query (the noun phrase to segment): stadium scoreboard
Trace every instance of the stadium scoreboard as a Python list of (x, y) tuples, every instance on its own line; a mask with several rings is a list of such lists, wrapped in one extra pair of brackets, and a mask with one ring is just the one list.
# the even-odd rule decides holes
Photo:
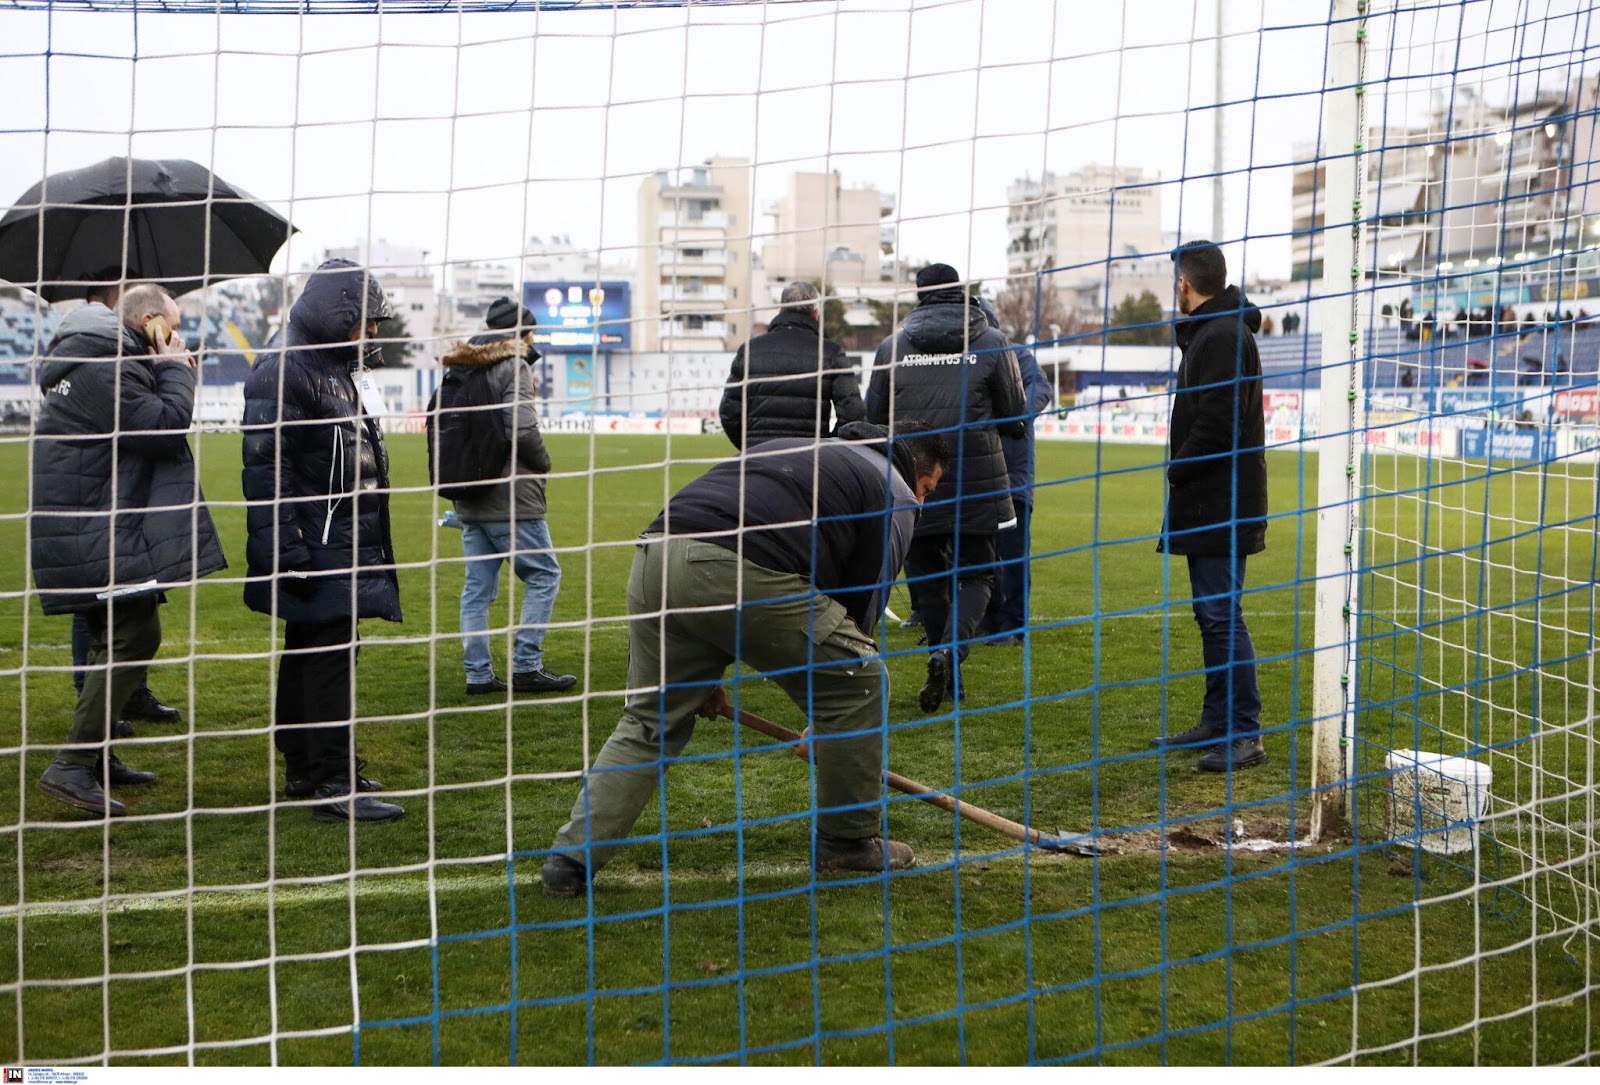
[(524, 283), (523, 304), (537, 316), (538, 323), (534, 331), (534, 345), (554, 350), (574, 350), (627, 351), (631, 349), (631, 308), (630, 285), (624, 281), (547, 281)]

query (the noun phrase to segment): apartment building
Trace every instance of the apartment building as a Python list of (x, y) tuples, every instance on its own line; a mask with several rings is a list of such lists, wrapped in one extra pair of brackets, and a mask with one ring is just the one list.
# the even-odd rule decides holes
[(1162, 226), (1164, 188), (1158, 175), (1146, 173), (1141, 167), (1091, 164), (1070, 173), (1045, 172), (1041, 178), (1023, 177), (1007, 188), (1008, 275), (1022, 278), (1039, 271), (1050, 271), (1053, 283), (1089, 319), (1171, 276), (1158, 265), (1168, 254)]
[(651, 173), (640, 185), (638, 201), (639, 258), (634, 349), (638, 351), (732, 351), (750, 332), (752, 311), (760, 295), (751, 288), (759, 274), (752, 264), (751, 163), (746, 157), (712, 157), (700, 165)]

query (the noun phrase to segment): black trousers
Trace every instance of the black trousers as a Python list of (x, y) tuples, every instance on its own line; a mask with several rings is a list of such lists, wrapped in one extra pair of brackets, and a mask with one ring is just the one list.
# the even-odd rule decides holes
[[(905, 561), (905, 573), (912, 586), (913, 606), (922, 621), (930, 650), (955, 647), (957, 659), (965, 660), (978, 626), (986, 612), (994, 584), (996, 554), (994, 533), (917, 535), (913, 540)], [(952, 607), (952, 579), (955, 587)]]
[(288, 776), (320, 784), (335, 779), (350, 779), (353, 772), (353, 677), (359, 637), (355, 621), (343, 619), (325, 623), (285, 622), (285, 651), (280, 658), (274, 720), (274, 739), (277, 750), (284, 756)]
[(1031, 585), (1030, 556), (1031, 504), (1014, 497), (1013, 501), (1017, 522), (1014, 528), (999, 532), (996, 537), (996, 549), (1000, 564), (996, 577), (996, 583), (982, 627), (984, 633), (996, 636), (1021, 635), (1028, 624), (1029, 596)]

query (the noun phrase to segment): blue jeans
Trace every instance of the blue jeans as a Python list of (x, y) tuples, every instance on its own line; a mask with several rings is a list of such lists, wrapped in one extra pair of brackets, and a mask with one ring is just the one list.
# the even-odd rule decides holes
[(1190, 555), (1188, 561), (1195, 619), (1201, 631), (1207, 685), (1200, 724), (1219, 733), (1231, 730), (1234, 736), (1254, 737), (1260, 730), (1260, 701), (1253, 644), (1240, 603), (1246, 575), (1246, 557)]
[(514, 574), (525, 584), (521, 616), (515, 631), (512, 664), (513, 673), (533, 672), (542, 668), (542, 643), (559, 589), (561, 573), (545, 519), (525, 519), (512, 522), (472, 523), (465, 525), (462, 538), (466, 562), (460, 612), (466, 674), (469, 682), (486, 682), (494, 677), (494, 662), (490, 651), (489, 609), (497, 598), (501, 565), (510, 556)]

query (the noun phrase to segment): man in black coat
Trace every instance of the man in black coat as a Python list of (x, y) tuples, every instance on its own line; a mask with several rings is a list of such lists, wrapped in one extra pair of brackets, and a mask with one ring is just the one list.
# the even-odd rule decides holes
[(1260, 360), (1253, 334), (1260, 324), (1260, 312), (1227, 282), (1226, 263), (1220, 247), (1198, 240), (1175, 250), (1178, 307), (1184, 317), (1175, 323), (1175, 336), (1182, 353), (1171, 413), (1167, 508), (1161, 550), (1187, 557), (1195, 616), (1202, 638), (1207, 687), (1200, 722), (1181, 733), (1151, 740), (1151, 747), (1203, 748), (1199, 768), (1216, 772), (1253, 767), (1267, 761), (1260, 739), (1260, 704), (1253, 644), (1241, 606), (1248, 556), (1265, 550), (1267, 488)]
[(379, 618), (396, 622), (402, 619), (390, 526), (388, 460), (375, 404), (364, 404), (359, 372), (366, 357), (377, 354), (377, 323), (391, 313), (378, 280), (349, 260), (328, 260), (313, 273), (292, 308), (287, 326), (246, 381), (242, 486), (248, 504), (248, 578), (243, 593), (248, 608), (286, 621), (274, 713), (274, 741), (285, 760), (288, 798), (316, 797), (312, 816), (322, 821), (386, 821), (402, 816), (403, 807), (371, 797), (382, 785), (363, 776), (354, 749), (354, 675), (360, 618)]
[[(1033, 420), (1048, 409), (1053, 399), (1049, 383), (1031, 349), (1021, 344), (1014, 347), (1027, 398), (1026, 434), (1002, 437), (1002, 448), (1008, 472), (1009, 491), (1015, 514), (1015, 525), (998, 532), (996, 546), (1000, 564), (987, 612), (979, 630), (990, 639), (989, 643), (1000, 646), (1021, 646), (1028, 621), (1031, 580), (1031, 524), (1033, 505), (1035, 442)], [(987, 298), (978, 301), (991, 327), (999, 329), (998, 315)]]
[[(130, 721), (136, 719), (166, 724), (176, 724), (182, 721), (182, 712), (163, 703), (148, 687), (147, 672), (140, 672), (140, 681), (123, 707), (123, 719), (113, 720), (112, 738), (132, 737), (135, 731)], [(82, 612), (75, 612), (71, 627), (71, 649), (74, 668), (72, 678), (75, 692), (81, 694), (87, 672), (86, 667), (92, 648), (92, 635), (88, 621)], [(85, 292), (85, 302), (89, 305), (97, 304), (116, 311), (126, 279), (119, 268), (107, 268), (92, 276), (92, 282)], [(56, 357), (60, 330), (46, 351), (47, 356)]]
[(681, 489), (639, 539), (628, 586), (629, 638), (627, 696), (621, 719), (596, 760), (541, 873), (545, 891), (552, 896), (577, 896), (628, 835), (665, 771), (692, 738), (695, 714), (717, 715), (727, 703), (719, 683), (736, 658), (782, 687), (809, 720), (815, 764), (816, 868), (879, 871), (914, 865), (911, 848), (878, 835), (882, 819), (883, 735), (887, 674), (872, 634), (910, 542), (919, 504), (936, 485), (950, 456), (942, 439), (907, 422), (892, 443), (882, 427), (846, 423), (839, 440), (775, 439), (756, 456), (721, 463)]
[(107, 744), (107, 724), (119, 716), (161, 643), (160, 609), (166, 588), (188, 585), (227, 566), (198, 481), (187, 437), (196, 396), (194, 362), (176, 332), (180, 314), (171, 296), (157, 286), (139, 285), (122, 293), (117, 311), (92, 303), (68, 315), (41, 368), (43, 396), (34, 432), (31, 498), (31, 553), (34, 576), (46, 614), (82, 614), (88, 626), (91, 654), (67, 742), (39, 780), (40, 791), (78, 809), (113, 817), (126, 813), (123, 804), (106, 793), (112, 787), (154, 783), (157, 777), (125, 767)]
[[(799, 281), (788, 283), (781, 297), (783, 308), (768, 326), (768, 332), (749, 341), (736, 352), (719, 411), (722, 428), (736, 448), (744, 449), (778, 437), (825, 438), (839, 426), (866, 418), (855, 367), (838, 343), (820, 337), (819, 291), (811, 282)], [(835, 427), (828, 425), (831, 402)]]
[[(927, 632), (930, 651), (926, 681), (918, 700), (924, 712), (937, 711), (946, 697), (959, 698), (959, 667), (984, 616), (995, 581), (996, 532), (1016, 515), (1009, 496), (1009, 475), (1000, 442), (1001, 435), (1024, 436), (1025, 395), (1017, 361), (1006, 337), (990, 324), (949, 264), (932, 264), (917, 273), (918, 303), (898, 331), (878, 346), (867, 401), (868, 421), (879, 424), (911, 418), (924, 420), (956, 447), (955, 460), (927, 503), (906, 562), (907, 577), (918, 589), (916, 608)], [(952, 607), (952, 579), (957, 584)]]

